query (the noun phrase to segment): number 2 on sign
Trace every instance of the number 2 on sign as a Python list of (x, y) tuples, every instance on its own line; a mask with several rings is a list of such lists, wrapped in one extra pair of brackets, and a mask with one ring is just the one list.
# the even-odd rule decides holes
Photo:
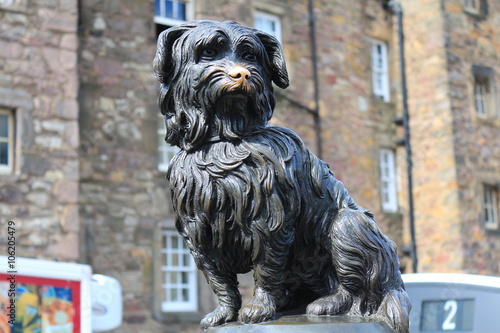
[(456, 301), (454, 300), (448, 300), (444, 305), (444, 310), (450, 312), (447, 312), (447, 315), (442, 325), (442, 330), (455, 330), (456, 326), (455, 318), (458, 306)]

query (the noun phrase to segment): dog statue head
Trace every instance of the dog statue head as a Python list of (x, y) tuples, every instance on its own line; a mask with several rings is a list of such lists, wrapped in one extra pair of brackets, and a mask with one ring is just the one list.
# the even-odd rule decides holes
[(166, 141), (185, 150), (190, 151), (208, 142), (223, 140), (235, 140), (250, 134), (260, 127), (265, 126), (272, 115), (276, 101), (273, 92), (272, 81), (280, 88), (288, 87), (288, 76), (282, 50), (280, 44), (273, 36), (258, 30), (241, 25), (235, 22), (204, 21), (195, 21), (171, 28), (161, 33), (158, 39), (157, 52), (153, 63), (156, 75), (161, 85), (159, 104), (167, 129)]

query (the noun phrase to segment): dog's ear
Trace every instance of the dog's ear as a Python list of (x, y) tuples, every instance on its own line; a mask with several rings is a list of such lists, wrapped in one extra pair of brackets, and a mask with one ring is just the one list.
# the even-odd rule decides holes
[(173, 53), (173, 46), (176, 40), (188, 30), (197, 26), (193, 24), (185, 24), (170, 28), (164, 31), (159, 35), (157, 43), (157, 51), (153, 63), (153, 65), (157, 80), (164, 85), (169, 85), (174, 71), (174, 67), (172, 55)]
[(282, 48), (279, 41), (273, 36), (264, 32), (256, 30), (256, 34), (263, 44), (272, 67), (272, 74), (271, 78), (274, 83), (279, 87), (285, 89), (289, 84), (289, 80), (286, 65)]

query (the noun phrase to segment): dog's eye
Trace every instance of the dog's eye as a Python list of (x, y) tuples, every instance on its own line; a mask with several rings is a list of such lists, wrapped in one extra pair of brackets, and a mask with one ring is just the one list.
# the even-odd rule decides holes
[(245, 59), (247, 61), (255, 62), (257, 59), (257, 55), (256, 55), (252, 53), (245, 53), (242, 55), (243, 59)]
[(216, 56), (217, 55), (217, 51), (214, 49), (205, 49), (201, 52), (201, 56), (204, 58), (212, 58)]

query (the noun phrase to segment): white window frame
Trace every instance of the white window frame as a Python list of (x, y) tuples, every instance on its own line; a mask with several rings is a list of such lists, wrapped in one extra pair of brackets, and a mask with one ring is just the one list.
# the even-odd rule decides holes
[(372, 74), (372, 91), (375, 97), (382, 99), (385, 102), (390, 102), (389, 72), (388, 67), (388, 50), (387, 43), (383, 41), (379, 40), (372, 40), (371, 52)]
[(499, 219), (498, 208), (499, 204), (498, 191), (498, 187), (488, 185), (484, 185), (483, 190), (483, 204), (484, 224), (486, 229), (495, 230), (499, 230)]
[[(155, 13), (154, 20), (155, 23), (167, 26), (176, 26), (186, 22), (192, 20), (194, 12), (194, 0), (155, 0), (155, 9), (158, 1), (160, 5), (160, 16)], [(186, 9), (185, 13), (187, 18), (184, 21), (183, 19), (167, 17), (165, 13), (165, 1), (172, 1), (175, 9), (180, 3), (184, 3), (186, 5)], [(174, 14), (176, 11), (174, 8)]]
[(166, 129), (164, 123), (164, 119), (162, 115), (159, 116), (160, 121), (158, 122), (157, 135), (157, 139), (158, 145), (157, 149), (158, 153), (158, 170), (165, 173), (168, 169), (171, 159), (181, 150), (177, 146), (173, 146), (165, 142), (164, 140), (166, 133)]
[[(198, 292), (197, 269), (193, 258), (186, 246), (182, 237), (175, 231), (163, 229), (162, 232), (162, 243), (166, 247), (161, 249), (163, 264), (161, 268), (163, 276), (162, 288), (165, 293), (165, 300), (161, 304), (161, 310), (164, 312), (194, 312), (198, 311)], [(182, 293), (183, 289), (188, 291), (187, 300), (174, 300), (172, 291), (175, 291), (178, 298)], [(175, 273), (177, 282), (171, 282), (168, 277)], [(173, 249), (172, 244), (175, 238), (179, 246)], [(182, 273), (186, 277), (187, 282), (182, 283)], [(177, 259), (177, 264), (174, 264), (173, 259), (175, 255)]]
[(380, 186), (381, 196), (382, 210), (385, 212), (398, 212), (397, 189), (397, 179), (395, 163), (395, 151), (388, 149), (380, 149), (380, 159), (379, 163), (380, 171)]
[(7, 115), (7, 120), (8, 136), (5, 138), (0, 136), (0, 142), (6, 142), (8, 146), (8, 157), (7, 155), (8, 160), (7, 164), (0, 164), (0, 174), (9, 174), (13, 172), (14, 160), (14, 149), (15, 151), (14, 133), (15, 129), (14, 124), (14, 115), (13, 111), (2, 109), (0, 109), (0, 114)]
[[(254, 24), (255, 28), (263, 31), (275, 37), (281, 44), (282, 38), (282, 33), (281, 20), (280, 16), (257, 10), (256, 9), (254, 19)], [(261, 25), (259, 20), (270, 22), (273, 22), (275, 26), (275, 31), (269, 30), (267, 26)]]
[(480, 75), (474, 75), (474, 104), (477, 115), (487, 117), (496, 117), (495, 113), (494, 92), (492, 82), (490, 76)]

